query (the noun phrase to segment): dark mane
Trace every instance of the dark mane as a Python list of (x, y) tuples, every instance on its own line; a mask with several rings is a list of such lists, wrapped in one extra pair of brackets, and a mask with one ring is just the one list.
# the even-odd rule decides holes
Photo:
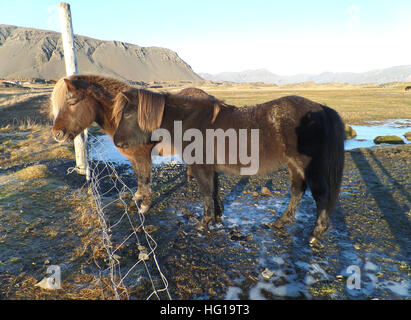
[(108, 77), (104, 77), (97, 75), (73, 75), (67, 78), (70, 80), (80, 82), (84, 82), (86, 91), (98, 99), (100, 99), (104, 96), (109, 99), (114, 99), (114, 98), (118, 92), (128, 89), (130, 86), (123, 82), (119, 80), (112, 78)]
[(223, 101), (218, 99), (211, 95), (203, 96), (182, 96), (178, 94), (167, 94), (167, 105), (176, 105), (182, 107), (193, 108), (197, 108), (201, 107), (208, 108), (212, 109), (214, 113), (213, 122), (218, 113), (223, 110), (236, 109), (240, 110), (244, 108), (240, 108), (227, 104)]
[[(236, 108), (236, 107), (225, 104), (224, 102), (210, 95), (200, 97), (186, 96), (179, 94), (174, 94), (167, 92), (163, 92), (159, 93), (144, 89), (130, 88), (122, 92), (115, 97), (112, 112), (112, 118), (116, 126), (118, 126), (122, 116), (124, 108), (129, 101), (138, 101), (139, 106), (144, 105), (148, 105), (149, 107), (153, 104), (146, 101), (151, 101), (154, 99), (170, 106), (176, 105), (177, 106), (191, 108), (197, 108), (202, 107), (211, 109), (214, 111), (217, 105), (219, 109)], [(146, 117), (153, 113), (153, 109), (139, 108), (139, 116)], [(159, 126), (159, 117), (156, 121), (156, 125), (148, 125), (151, 129)], [(140, 112), (144, 112), (146, 114), (140, 114)], [(144, 123), (142, 127), (147, 127)], [(145, 130), (149, 132), (153, 130)]]
[(189, 87), (183, 89), (177, 93), (179, 95), (195, 97), (202, 98), (215, 98), (215, 97), (207, 93), (203, 90), (198, 88), (193, 87)]
[(220, 104), (224, 104), (223, 102), (214, 97), (210, 95), (211, 96), (186, 96), (178, 94), (165, 93), (167, 97), (167, 104), (172, 105), (186, 106), (197, 105), (208, 106), (212, 106), (216, 103)]

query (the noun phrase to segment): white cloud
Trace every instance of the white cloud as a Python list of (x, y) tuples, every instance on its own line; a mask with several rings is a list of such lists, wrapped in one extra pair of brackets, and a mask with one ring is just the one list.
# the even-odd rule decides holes
[[(272, 72), (281, 75), (291, 75), (301, 73), (307, 73), (316, 74), (327, 71), (336, 72), (362, 72), (399, 65), (411, 64), (411, 43), (406, 41), (411, 33), (411, 29), (404, 27), (403, 32), (395, 36), (391, 34), (369, 36), (358, 34), (351, 34), (335, 36), (331, 35), (313, 35), (309, 37), (299, 36), (276, 36), (272, 38), (257, 36), (253, 39), (248, 38), (232, 40), (225, 43), (216, 41), (212, 42), (188, 41), (173, 47), (183, 59), (189, 63), (196, 72), (203, 72), (216, 73), (226, 71), (242, 71), (248, 69), (266, 68)], [(408, 37), (403, 36), (409, 31)]]
[(47, 29), (56, 31), (60, 31), (60, 30), (58, 6), (57, 4), (55, 5), (51, 5), (47, 7), (47, 18), (46, 23)]
[(346, 12), (348, 16), (347, 23), (347, 25), (350, 30), (354, 30), (359, 28), (361, 23), (361, 11), (359, 7), (355, 5), (351, 5), (347, 7)]

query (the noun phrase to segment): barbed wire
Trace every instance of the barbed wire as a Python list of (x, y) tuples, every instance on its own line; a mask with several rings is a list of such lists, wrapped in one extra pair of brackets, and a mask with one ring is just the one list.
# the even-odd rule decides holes
[(115, 299), (130, 299), (129, 288), (135, 286), (146, 276), (152, 285), (145, 299), (160, 298), (172, 299), (168, 289), (168, 282), (161, 270), (156, 254), (157, 243), (145, 228), (145, 217), (134, 197), (134, 193), (117, 171), (113, 162), (108, 161), (110, 155), (106, 145), (100, 138), (89, 133), (88, 146), (90, 173), (89, 190), (94, 200), (96, 211), (102, 231), (102, 246), (106, 252), (105, 267), (101, 267), (96, 257), (94, 260), (100, 271), (100, 281), (105, 276), (110, 279), (111, 287)]

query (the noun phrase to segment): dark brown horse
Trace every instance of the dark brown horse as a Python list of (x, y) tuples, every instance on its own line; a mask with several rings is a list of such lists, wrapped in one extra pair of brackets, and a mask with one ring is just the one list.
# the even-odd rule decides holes
[[(113, 120), (113, 105), (115, 97), (120, 92), (132, 88), (124, 83), (115, 79), (92, 75), (73, 75), (73, 76), (62, 78), (56, 83), (51, 96), (51, 112), (54, 119), (52, 134), (56, 141), (61, 142), (70, 141), (95, 121), (108, 136), (113, 137), (115, 129), (115, 124)], [(141, 201), (141, 209), (144, 213), (149, 207), (151, 202), (151, 191), (150, 187), (151, 175), (151, 152), (154, 144), (146, 144), (133, 147), (117, 149), (131, 162), (134, 171), (138, 180), (138, 189), (135, 194), (135, 198)], [(204, 91), (194, 88), (188, 88), (179, 93), (183, 95), (193, 95), (199, 97), (209, 96)]]
[[(307, 187), (311, 190), (317, 206), (317, 221), (309, 243), (313, 243), (328, 229), (330, 214), (336, 204), (339, 194), (344, 162), (344, 125), (337, 112), (330, 108), (297, 96), (285, 97), (252, 107), (239, 108), (227, 105), (213, 97), (203, 98), (184, 97), (179, 95), (155, 93), (147, 90), (131, 89), (117, 95), (114, 116), (118, 124), (114, 137), (114, 143), (119, 147), (134, 147), (150, 143), (155, 143), (152, 134), (159, 132), (168, 132), (171, 138), (169, 142), (178, 153), (183, 154), (195, 142), (188, 139), (179, 143), (175, 136), (176, 125), (184, 132), (199, 132), (202, 136), (201, 141), (206, 140), (210, 132), (225, 134), (223, 148), (220, 154), (218, 149), (222, 145), (212, 143), (211, 156), (208, 141), (203, 145), (203, 149), (195, 149), (201, 155), (191, 167), (193, 175), (198, 182), (204, 203), (204, 214), (198, 228), (205, 229), (211, 222), (216, 222), (223, 211), (223, 207), (218, 194), (218, 180), (216, 172), (220, 171), (236, 175), (243, 174), (243, 162), (230, 161), (226, 163), (220, 159), (241, 159), (241, 147), (246, 150), (246, 155), (250, 154), (252, 159), (254, 146), (258, 148), (258, 169), (249, 174), (267, 174), (277, 169), (281, 164), (285, 164), (290, 172), (291, 186), (291, 199), (285, 211), (274, 225), (279, 228), (293, 220), (296, 208)], [(240, 131), (244, 129), (242, 139), (227, 147), (226, 138), (242, 136)], [(243, 139), (253, 130), (258, 130), (258, 139)]]

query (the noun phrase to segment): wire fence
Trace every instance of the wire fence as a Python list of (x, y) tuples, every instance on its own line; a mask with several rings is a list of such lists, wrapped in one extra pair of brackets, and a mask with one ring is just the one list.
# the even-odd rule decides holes
[[(168, 282), (161, 270), (156, 254), (157, 243), (145, 228), (145, 218), (134, 196), (133, 192), (127, 185), (116, 169), (114, 164), (104, 159), (110, 159), (109, 152), (99, 137), (89, 134), (88, 145), (88, 153), (93, 155), (94, 160), (89, 157), (90, 171), (90, 177), (89, 190), (94, 200), (96, 211), (102, 231), (102, 245), (106, 255), (105, 259), (94, 259), (99, 269), (100, 279), (109, 278), (111, 291), (115, 299), (125, 299), (136, 298), (130, 292), (139, 287), (139, 295), (149, 299), (172, 299), (168, 287)], [(143, 293), (140, 288), (144, 288)]]

